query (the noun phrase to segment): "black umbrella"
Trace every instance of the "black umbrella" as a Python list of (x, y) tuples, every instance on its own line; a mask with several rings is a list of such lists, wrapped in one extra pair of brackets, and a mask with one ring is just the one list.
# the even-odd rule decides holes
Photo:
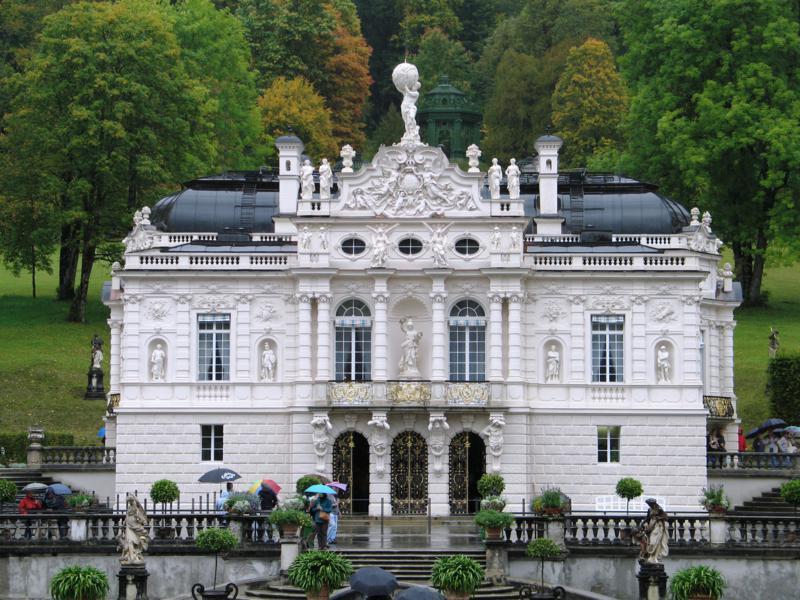
[(390, 595), (398, 586), (396, 578), (392, 573), (377, 567), (364, 567), (355, 572), (350, 578), (349, 582), (352, 589), (368, 596)]
[(421, 586), (412, 586), (395, 596), (395, 600), (444, 600), (444, 597), (439, 592), (427, 587)]
[(750, 438), (775, 428), (787, 425), (787, 424), (784, 420), (776, 418), (770, 418), (763, 423), (758, 427), (752, 430), (746, 434), (746, 438)]
[(335, 593), (329, 597), (329, 600), (362, 600), (365, 598), (361, 593), (351, 589), (346, 589)]
[(202, 475), (197, 481), (207, 483), (220, 483), (232, 481), (239, 479), (242, 476), (227, 467), (221, 467), (212, 470)]

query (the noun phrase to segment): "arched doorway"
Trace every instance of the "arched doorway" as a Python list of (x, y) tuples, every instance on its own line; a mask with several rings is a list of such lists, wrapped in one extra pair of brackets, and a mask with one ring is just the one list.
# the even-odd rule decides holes
[(428, 478), (428, 450), (427, 443), (421, 435), (412, 431), (405, 431), (396, 436), (392, 443), (391, 456), (391, 502), (393, 515), (414, 514), (425, 514), (427, 510)]
[(338, 494), (340, 511), (344, 514), (367, 513), (369, 505), (369, 443), (362, 434), (352, 431), (347, 431), (336, 438), (333, 448), (333, 480), (348, 484), (348, 491)]
[(454, 436), (449, 447), (449, 499), (451, 515), (474, 514), (479, 508), (480, 498), (477, 488), (477, 482), (486, 471), (486, 453), (485, 444), (482, 438), (473, 432), (464, 431)]

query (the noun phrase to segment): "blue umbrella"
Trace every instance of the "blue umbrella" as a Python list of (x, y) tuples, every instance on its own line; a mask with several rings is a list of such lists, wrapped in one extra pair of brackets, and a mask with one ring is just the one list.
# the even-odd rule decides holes
[(444, 600), (443, 596), (438, 592), (429, 587), (421, 586), (412, 586), (401, 592), (395, 596), (395, 600)]
[(106, 430), (105, 426), (100, 427), (100, 428), (97, 433), (97, 437), (100, 438), (105, 438), (106, 436)]
[(750, 438), (770, 430), (786, 425), (786, 422), (784, 420), (776, 418), (770, 418), (763, 423), (758, 427), (752, 430), (746, 434), (746, 438)]
[(51, 491), (57, 495), (68, 495), (72, 494), (72, 490), (67, 486), (61, 483), (55, 483), (47, 487), (47, 490)]
[(336, 495), (337, 491), (329, 486), (320, 484), (316, 484), (309, 487), (305, 490), (305, 493), (309, 493), (330, 494)]

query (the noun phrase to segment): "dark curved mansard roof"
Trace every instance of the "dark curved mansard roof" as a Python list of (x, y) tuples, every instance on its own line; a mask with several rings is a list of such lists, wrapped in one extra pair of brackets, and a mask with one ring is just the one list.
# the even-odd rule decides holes
[[(573, 171), (558, 174), (559, 211), (565, 220), (565, 232), (578, 234), (584, 231), (602, 231), (617, 234), (665, 234), (678, 232), (691, 221), (687, 210), (677, 202), (657, 193), (657, 186), (621, 176)], [(183, 190), (160, 200), (153, 209), (151, 221), (159, 230), (171, 232), (270, 232), (274, 230), (273, 218), (279, 211), (278, 175), (271, 171), (232, 172), (196, 179), (186, 183)], [(521, 196), (525, 205), (525, 214), (530, 217), (538, 216), (538, 173), (523, 173), (521, 180)], [(484, 188), (484, 196), (488, 198), (488, 190)]]

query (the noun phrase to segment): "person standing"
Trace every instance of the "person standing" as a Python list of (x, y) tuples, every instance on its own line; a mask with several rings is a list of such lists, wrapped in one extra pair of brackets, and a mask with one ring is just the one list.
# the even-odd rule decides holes
[(327, 549), (327, 534), (330, 516), (332, 509), (332, 503), (326, 494), (319, 494), (315, 497), (311, 499), (310, 510), (312, 515), (317, 539), (318, 548), (321, 550)]
[[(55, 494), (53, 490), (48, 488), (46, 491), (44, 499), (44, 506), (46, 510), (56, 512), (63, 513), (69, 510), (65, 500), (61, 495)], [(65, 517), (58, 517), (57, 522), (60, 538), (63, 539), (67, 537), (68, 523), (68, 519)]]
[(335, 545), (337, 541), (338, 521), (340, 515), (339, 502), (337, 496), (330, 497), (332, 508), (328, 525), (327, 538), (327, 545)]
[[(35, 497), (32, 491), (27, 491), (25, 497), (20, 501), (18, 508), (20, 515), (28, 515), (30, 511), (37, 511), (42, 510), (43, 506), (41, 502)], [(31, 539), (32, 535), (32, 531), (30, 525), (30, 520), (25, 520), (25, 539)]]
[(216, 501), (216, 509), (220, 511), (224, 511), (225, 507), (225, 501), (232, 495), (233, 491), (233, 482), (226, 482), (226, 489), (220, 493), (219, 497)]
[(738, 452), (742, 453), (747, 451), (747, 444), (742, 425), (740, 426), (738, 428)]
[(257, 495), (261, 498), (260, 507), (262, 511), (271, 511), (278, 503), (278, 499), (274, 490), (267, 485), (262, 483)]

